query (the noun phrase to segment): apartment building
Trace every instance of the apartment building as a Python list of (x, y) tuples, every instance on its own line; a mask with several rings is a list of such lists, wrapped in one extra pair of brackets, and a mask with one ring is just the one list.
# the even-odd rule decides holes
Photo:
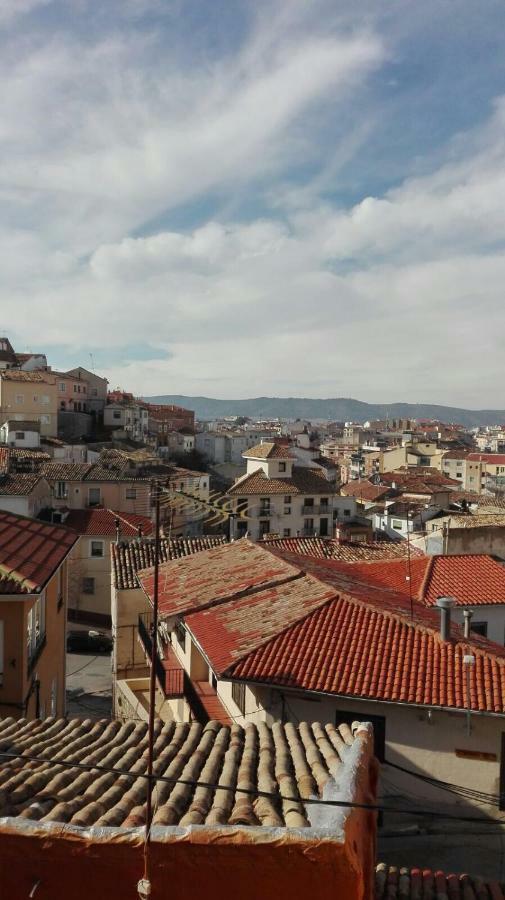
[(195, 426), (195, 412), (181, 407), (169, 404), (157, 404), (145, 403), (148, 414), (148, 428), (149, 432), (156, 440), (157, 446), (169, 446), (168, 435), (173, 432), (177, 432), (183, 429), (188, 429), (193, 433)]
[(55, 509), (84, 509), (102, 506), (119, 512), (151, 516), (150, 495), (150, 478), (139, 475), (119, 466), (98, 463), (70, 463), (50, 462), (42, 465), (41, 472), (52, 487), (52, 501)]
[(89, 411), (89, 386), (88, 381), (79, 376), (69, 373), (53, 372), (56, 382), (58, 398), (58, 412), (83, 412), (85, 413)]
[(73, 377), (87, 385), (87, 407), (89, 412), (98, 416), (102, 416), (107, 402), (108, 384), (108, 380), (81, 366), (79, 366), (68, 371), (66, 374)]
[(111, 546), (119, 541), (123, 543), (149, 536), (153, 531), (153, 524), (149, 517), (120, 512), (105, 508), (93, 508), (89, 509), (74, 509), (64, 516), (64, 524), (80, 536), (69, 557), (69, 578), (68, 611), (69, 619), (109, 627), (111, 623)]
[(33, 421), (39, 423), (41, 436), (56, 436), (58, 429), (57, 415), (58, 409), (57, 389), (55, 377), (52, 373), (43, 371), (26, 371), (14, 368), (0, 370), (0, 425), (7, 421)]
[(68, 585), (68, 557), (78, 539), (77, 535), (68, 529), (0, 511), (0, 716), (37, 720), (46, 716), (62, 716), (65, 712), (65, 644)]
[(301, 534), (308, 535), (333, 536), (333, 501), (336, 491), (336, 482), (327, 480), (325, 471), (295, 465), (296, 460), (288, 449), (273, 442), (265, 442), (245, 452), (243, 456), (247, 464), (246, 474), (237, 480), (228, 492), (234, 519), (235, 534), (239, 538), (247, 533), (254, 541), (272, 533), (285, 537)]
[[(109, 394), (109, 400), (104, 409), (103, 416), (104, 426), (112, 429), (114, 434), (120, 438), (126, 438), (139, 443), (146, 443), (148, 436), (148, 409), (140, 401), (125, 399), (118, 400), (112, 399), (113, 394)], [(125, 398), (132, 395), (124, 395)]]

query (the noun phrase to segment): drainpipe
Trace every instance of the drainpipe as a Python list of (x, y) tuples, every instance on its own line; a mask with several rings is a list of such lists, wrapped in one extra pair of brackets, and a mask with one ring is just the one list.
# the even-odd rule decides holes
[(440, 597), (436, 599), (436, 604), (439, 609), (441, 614), (440, 629), (440, 636), (443, 641), (449, 641), (451, 633), (451, 610), (455, 604), (455, 599), (450, 597)]

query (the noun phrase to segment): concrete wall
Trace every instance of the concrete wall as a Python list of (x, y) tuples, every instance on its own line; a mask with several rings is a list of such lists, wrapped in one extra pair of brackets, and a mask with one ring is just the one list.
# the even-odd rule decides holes
[[(69, 561), (69, 610), (78, 615), (83, 613), (91, 615), (97, 615), (97, 621), (111, 616), (111, 564), (110, 547), (115, 539), (110, 536), (92, 536), (82, 535), (72, 551)], [(102, 541), (103, 547), (103, 557), (92, 557), (91, 552), (91, 541)], [(94, 578), (94, 593), (86, 593), (83, 589), (83, 582), (85, 578)]]
[(146, 659), (142, 646), (138, 638), (138, 616), (150, 610), (150, 605), (144, 592), (140, 589), (118, 591), (112, 585), (112, 601), (111, 605), (113, 648), (113, 672), (124, 678), (132, 670), (145, 667)]

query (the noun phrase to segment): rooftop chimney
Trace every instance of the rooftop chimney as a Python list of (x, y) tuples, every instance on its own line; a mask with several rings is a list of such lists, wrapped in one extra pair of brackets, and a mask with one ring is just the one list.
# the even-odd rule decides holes
[(469, 609), (465, 609), (463, 612), (464, 620), (464, 635), (467, 640), (470, 638), (471, 624), (471, 620), (473, 616), (473, 610)]
[(444, 641), (450, 640), (451, 624), (451, 610), (455, 604), (455, 599), (450, 597), (438, 597), (435, 604), (440, 608), (441, 615), (440, 630), (441, 639)]

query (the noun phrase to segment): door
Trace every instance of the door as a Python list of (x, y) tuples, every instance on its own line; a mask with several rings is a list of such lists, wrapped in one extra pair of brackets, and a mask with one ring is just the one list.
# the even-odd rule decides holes
[(328, 519), (324, 518), (320, 518), (320, 536), (328, 536)]

